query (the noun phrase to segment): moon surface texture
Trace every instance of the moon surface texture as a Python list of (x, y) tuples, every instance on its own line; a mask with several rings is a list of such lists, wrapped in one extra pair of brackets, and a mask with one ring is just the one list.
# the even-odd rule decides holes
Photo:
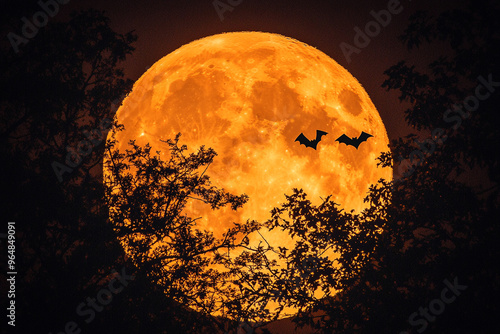
[[(376, 158), (384, 151), (388, 151), (388, 137), (383, 123), (374, 105), (360, 83), (345, 69), (327, 55), (315, 48), (293, 39), (273, 33), (253, 32), (236, 32), (215, 35), (200, 39), (183, 46), (158, 61), (139, 78), (117, 112), (117, 121), (125, 126), (125, 130), (117, 133), (117, 149), (124, 152), (131, 138), (139, 145), (151, 144), (153, 152), (158, 150), (168, 156), (168, 145), (163, 142), (181, 132), (179, 144), (186, 144), (189, 152), (195, 152), (202, 145), (213, 148), (218, 154), (206, 172), (215, 186), (221, 187), (234, 194), (247, 194), (250, 200), (237, 211), (226, 208), (214, 210), (201, 201), (192, 200), (184, 211), (193, 218), (201, 217), (196, 226), (212, 231), (217, 238), (233, 223), (253, 219), (263, 222), (271, 217), (270, 210), (286, 200), (284, 194), (291, 194), (293, 188), (303, 189), (313, 204), (318, 204), (328, 195), (345, 210), (362, 210), (369, 186), (382, 178), (392, 180), (392, 169), (378, 167)], [(357, 148), (334, 141), (340, 136), (358, 137), (362, 131), (374, 135)], [(315, 139), (317, 130), (328, 132), (318, 144), (316, 150), (294, 141), (301, 132), (309, 139)], [(274, 230), (265, 236), (273, 247), (289, 244), (283, 232)]]

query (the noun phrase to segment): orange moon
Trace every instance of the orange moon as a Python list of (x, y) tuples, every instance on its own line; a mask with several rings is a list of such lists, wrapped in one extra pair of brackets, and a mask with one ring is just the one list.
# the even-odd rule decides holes
[[(125, 126), (125, 130), (116, 134), (117, 149), (124, 152), (131, 138), (139, 145), (151, 144), (153, 150), (168, 154), (168, 145), (162, 141), (181, 133), (179, 144), (186, 144), (189, 152), (194, 152), (202, 145), (213, 148), (218, 154), (207, 171), (213, 184), (235, 194), (247, 194), (250, 200), (236, 212), (227, 207), (213, 212), (209, 206), (199, 201), (191, 201), (185, 211), (193, 218), (202, 217), (196, 226), (212, 231), (217, 238), (233, 223), (253, 219), (263, 222), (270, 218), (270, 210), (286, 200), (283, 194), (291, 194), (293, 188), (302, 188), (315, 205), (328, 195), (345, 210), (361, 210), (369, 187), (381, 178), (392, 179), (392, 169), (377, 167), (376, 159), (389, 143), (386, 130), (378, 112), (361, 84), (345, 69), (327, 55), (315, 48), (291, 38), (272, 33), (254, 32), (234, 32), (205, 37), (183, 46), (158, 61), (139, 78), (117, 112), (117, 121)], [(358, 137), (362, 131), (374, 135), (357, 148), (335, 141), (340, 136)], [(310, 139), (315, 139), (317, 129), (327, 132), (314, 150), (295, 141), (300, 132)], [(271, 245), (282, 246), (286, 239), (283, 232), (274, 230), (265, 236)]]

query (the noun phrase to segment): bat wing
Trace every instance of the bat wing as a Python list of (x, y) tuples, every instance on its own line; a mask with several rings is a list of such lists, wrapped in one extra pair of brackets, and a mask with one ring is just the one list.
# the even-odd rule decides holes
[(363, 131), (359, 137), (358, 139), (360, 143), (366, 141), (369, 137), (373, 137), (373, 135), (371, 135)]
[(329, 133), (319, 130), (317, 130), (316, 133), (316, 140), (317, 142), (321, 141), (322, 136), (326, 135), (327, 134)]
[(295, 141), (299, 141), (299, 143), (305, 145), (307, 147), (312, 147), (311, 145), (311, 141), (301, 133), (296, 139)]
[(373, 137), (373, 136), (363, 131), (362, 132), (358, 138), (356, 138), (352, 139), (352, 145), (357, 149), (362, 142), (366, 141), (369, 137)]
[(335, 140), (339, 142), (339, 143), (343, 143), (347, 145), (352, 145), (352, 139), (346, 135), (344, 134), (342, 135)]

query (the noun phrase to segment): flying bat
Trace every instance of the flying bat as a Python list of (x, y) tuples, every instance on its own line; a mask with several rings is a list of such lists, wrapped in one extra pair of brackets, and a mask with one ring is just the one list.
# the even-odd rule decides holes
[(297, 137), (295, 141), (299, 141), (299, 144), (302, 144), (306, 146), (306, 147), (310, 147), (314, 149), (316, 149), (317, 145), (321, 140), (322, 136), (326, 135), (328, 133), (320, 130), (317, 130), (316, 133), (316, 137), (314, 140), (310, 140), (302, 133)]
[(344, 134), (335, 140), (339, 142), (339, 143), (343, 143), (347, 146), (349, 145), (353, 146), (357, 149), (362, 142), (367, 141), (368, 138), (373, 136), (363, 131), (359, 137), (355, 138), (357, 137), (351, 138)]

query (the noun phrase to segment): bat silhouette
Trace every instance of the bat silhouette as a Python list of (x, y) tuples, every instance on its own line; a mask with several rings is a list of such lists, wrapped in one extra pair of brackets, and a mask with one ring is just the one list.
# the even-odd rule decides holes
[(317, 145), (321, 140), (322, 136), (326, 135), (328, 133), (320, 130), (317, 130), (316, 133), (316, 137), (314, 140), (310, 140), (302, 133), (297, 137), (295, 141), (299, 141), (299, 144), (302, 144), (306, 146), (306, 147), (310, 147), (314, 149), (316, 149)]
[(359, 137), (357, 137), (351, 138), (344, 134), (340, 136), (340, 137), (335, 140), (339, 142), (339, 143), (343, 143), (347, 146), (349, 145), (353, 146), (357, 149), (362, 142), (367, 141), (368, 138), (373, 136), (363, 131)]

